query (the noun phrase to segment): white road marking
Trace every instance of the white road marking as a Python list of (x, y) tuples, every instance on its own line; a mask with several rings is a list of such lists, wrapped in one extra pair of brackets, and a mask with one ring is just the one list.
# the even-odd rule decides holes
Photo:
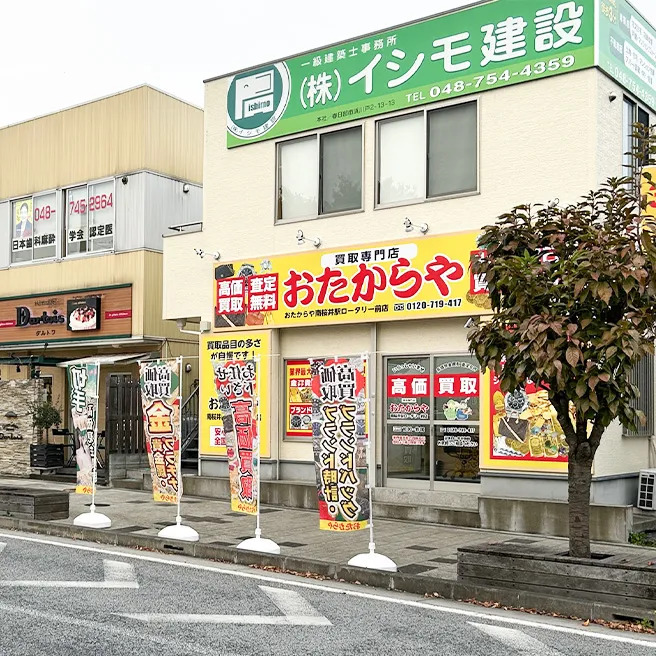
[(517, 651), (524, 656), (562, 656), (562, 652), (553, 649), (549, 647), (542, 642), (518, 630), (505, 627), (469, 622), (469, 624), (490, 637)]
[(277, 607), (283, 612), (283, 616), (255, 615), (224, 615), (202, 614), (115, 614), (122, 617), (149, 623), (213, 624), (268, 625), (332, 626), (332, 623), (295, 591), (259, 586), (270, 598)]
[(639, 646), (656, 649), (656, 641), (635, 638), (603, 632), (592, 626), (585, 629), (576, 629), (570, 627), (504, 616), (500, 613), (487, 613), (393, 597), (379, 594), (367, 593), (335, 586), (323, 585), (242, 571), (226, 569), (220, 566), (204, 565), (193, 562), (172, 560), (165, 557), (149, 556), (120, 551), (115, 551), (99, 547), (92, 547), (68, 542), (4, 533), (0, 533), (0, 538), (16, 540), (102, 554), (131, 559), (220, 574), (325, 592), (341, 594), (353, 597), (423, 609), (460, 616), (486, 620), (493, 618), (496, 622), (581, 636), (619, 643)]
[(4, 580), (0, 580), (0, 587), (26, 587), (49, 588), (85, 588), (108, 589), (137, 589), (139, 587), (133, 565), (122, 562), (108, 560), (104, 560), (104, 581), (73, 581), (35, 580), (20, 580), (16, 581)]
[(64, 626), (65, 624), (90, 629), (98, 636), (113, 634), (121, 643), (127, 637), (137, 640), (152, 642), (165, 648), (168, 653), (193, 654), (207, 655), (207, 650), (198, 646), (190, 645), (188, 641), (181, 642), (169, 637), (163, 638), (159, 636), (136, 631), (124, 626), (113, 626), (106, 622), (98, 622), (60, 614), (43, 612), (30, 608), (26, 608), (0, 603), (0, 613), (24, 615), (42, 621), (44, 626)]
[(6, 546), (6, 543), (2, 542), (0, 542), (0, 554), (2, 553)]

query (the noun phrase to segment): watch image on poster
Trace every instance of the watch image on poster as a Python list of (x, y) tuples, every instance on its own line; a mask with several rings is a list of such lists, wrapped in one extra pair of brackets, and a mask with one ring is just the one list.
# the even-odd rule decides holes
[(501, 391), (498, 377), (491, 373), (490, 388), (490, 429), (492, 438), (490, 445), (490, 459), (499, 461), (566, 462), (568, 449), (564, 433), (558, 421), (557, 414), (549, 400), (547, 390), (536, 388), (535, 383), (529, 382), (523, 387), (507, 393)]

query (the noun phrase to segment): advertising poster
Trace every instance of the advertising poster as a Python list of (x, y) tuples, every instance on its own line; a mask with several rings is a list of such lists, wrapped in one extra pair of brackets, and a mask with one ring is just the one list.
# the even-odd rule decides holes
[(75, 446), (77, 475), (76, 493), (92, 495), (96, 477), (96, 463), (95, 454), (97, 446), (98, 383), (99, 379), (99, 365), (95, 363), (68, 365), (68, 387)]
[(594, 66), (595, 0), (558, 1), (534, 0), (497, 0), (355, 39), (236, 74), (231, 81), (227, 96), (227, 144), (228, 148), (377, 115), (505, 87)]
[(387, 472), (389, 478), (429, 479), (430, 473), (430, 444), (429, 439), (430, 427), (428, 423), (418, 424), (411, 424), (402, 421), (398, 422), (389, 422), (386, 427), (387, 433)]
[(597, 64), (613, 78), (648, 105), (652, 110), (656, 110), (656, 30), (625, 0), (598, 0), (598, 59)]
[(480, 417), (480, 366), (474, 357), (464, 356), (434, 357), (434, 373), (435, 421), (478, 421)]
[(312, 407), (313, 447), (318, 490), (320, 530), (347, 531), (365, 529), (368, 525), (370, 513), (367, 485), (368, 475), (367, 462), (366, 379), (365, 364), (362, 358), (311, 359), (312, 389), (313, 398)]
[(14, 228), (12, 246), (13, 251), (31, 250), (33, 243), (33, 202), (31, 197), (24, 200), (14, 203)]
[(178, 497), (183, 491), (177, 487), (182, 483), (178, 470), (180, 459), (181, 420), (180, 375), (181, 362), (177, 360), (140, 361), (140, 382), (145, 439), (151, 472), (154, 500), (158, 502), (177, 503)]
[(466, 481), (477, 481), (480, 477), (480, 438), (479, 433), (480, 429), (479, 425), (465, 424), (436, 424), (434, 428), (435, 436), (435, 480)]
[(235, 360), (254, 360), (259, 357), (260, 372), (259, 377), (259, 398), (261, 413), (259, 430), (261, 443), (261, 457), (266, 458), (270, 457), (270, 431), (269, 426), (271, 354), (271, 332), (262, 330), (236, 333), (224, 333), (212, 335), (200, 335), (200, 387), (199, 408), (200, 454), (203, 458), (214, 457), (225, 458), (227, 454), (224, 422), (224, 414), (219, 405), (219, 399), (215, 381), (214, 366), (219, 363)]
[(425, 357), (391, 358), (387, 360), (387, 404), (386, 413), (387, 419), (395, 420), (426, 421), (430, 419), (430, 388), (429, 359)]
[(253, 360), (241, 361), (230, 360), (217, 362), (214, 366), (215, 384), (219, 401), (219, 407), (223, 416), (223, 424), (229, 467), (229, 473), (232, 511), (253, 515), (257, 513), (259, 464), (258, 457), (258, 417), (257, 363)]
[(501, 391), (498, 378), (491, 371), (484, 376), (486, 389), (483, 396), (486, 402), (487, 422), (485, 438), (487, 442), (482, 450), (482, 466), (488, 468), (545, 471), (567, 471), (567, 444), (555, 410), (549, 401), (547, 390), (537, 388), (533, 383), (529, 382), (523, 388), (505, 394)]
[(286, 327), (382, 321), (450, 316), (479, 315), (490, 309), (489, 297), (481, 279), (471, 275), (470, 261), (481, 254), (476, 245), (477, 232), (426, 236), (419, 239), (377, 243), (342, 249), (298, 252), (266, 259), (217, 264), (215, 268), (214, 293), (214, 331), (268, 327)]
[(312, 396), (310, 366), (309, 360), (289, 360), (285, 364), (286, 406), (285, 418), (286, 426), (286, 437), (312, 439)]

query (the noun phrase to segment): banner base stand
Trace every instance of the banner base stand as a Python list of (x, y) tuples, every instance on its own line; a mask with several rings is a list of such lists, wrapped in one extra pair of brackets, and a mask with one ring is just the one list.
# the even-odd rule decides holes
[(191, 542), (195, 542), (199, 541), (199, 534), (192, 527), (181, 524), (181, 516), (176, 517), (177, 523), (166, 527), (159, 531), (158, 537), (168, 539)]
[(369, 547), (370, 551), (367, 553), (359, 554), (355, 556), (348, 561), (348, 565), (354, 567), (393, 572), (397, 572), (397, 565), (389, 558), (381, 554), (375, 553), (375, 544), (370, 542)]
[(237, 546), (237, 549), (277, 555), (280, 554), (280, 547), (272, 540), (261, 537), (261, 530), (256, 528), (256, 535), (254, 538), (250, 538), (243, 541)]
[(76, 526), (99, 529), (107, 528), (111, 528), (111, 520), (104, 514), (95, 512), (95, 508), (92, 504), (90, 512), (81, 514), (75, 518), (73, 524)]

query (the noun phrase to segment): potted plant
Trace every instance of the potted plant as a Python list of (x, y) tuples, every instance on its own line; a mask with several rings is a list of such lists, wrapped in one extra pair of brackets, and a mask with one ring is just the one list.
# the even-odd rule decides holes
[(37, 431), (37, 444), (31, 446), (31, 466), (34, 468), (52, 469), (51, 468), (63, 467), (64, 461), (63, 445), (48, 445), (51, 427), (60, 425), (62, 420), (60, 411), (49, 401), (45, 400), (34, 404), (31, 409), (33, 426)]

